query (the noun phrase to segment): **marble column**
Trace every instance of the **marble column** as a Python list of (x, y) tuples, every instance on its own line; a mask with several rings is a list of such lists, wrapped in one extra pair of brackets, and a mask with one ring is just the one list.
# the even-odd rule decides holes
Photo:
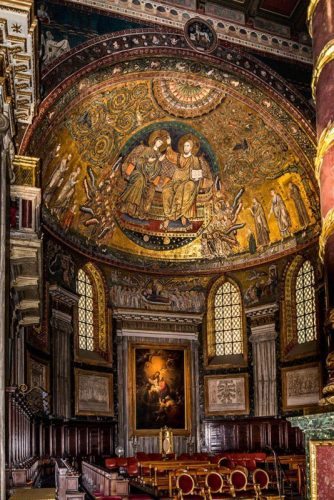
[(49, 290), (52, 300), (51, 326), (52, 330), (53, 362), (53, 415), (62, 418), (68, 419), (72, 416), (71, 407), (71, 379), (72, 375), (71, 371), (72, 367), (71, 341), (73, 330), (73, 306), (78, 302), (79, 296), (56, 285), (50, 285)]
[(277, 415), (277, 398), (276, 375), (277, 371), (276, 358), (276, 341), (277, 335), (275, 323), (275, 314), (279, 307), (275, 304), (272, 304), (248, 309), (246, 312), (247, 317), (251, 319), (251, 335), (249, 339), (252, 345), (254, 381), (255, 411), (255, 416), (273, 416)]
[[(316, 104), (316, 118), (318, 143), (317, 148), (317, 155), (315, 161), (315, 174), (319, 182), (321, 206), (322, 230), (319, 242), (320, 255), (324, 262), (328, 282), (327, 293), (327, 315), (334, 306), (334, 289), (333, 285), (334, 273), (334, 142), (334, 0), (310, 0), (308, 10), (309, 31), (313, 39), (313, 56), (314, 64), (312, 84), (313, 97)], [(328, 382), (324, 390), (324, 396), (330, 402), (334, 402), (334, 362), (333, 358), (334, 346), (334, 332), (333, 328), (328, 328), (327, 333), (329, 357), (326, 362), (329, 369)]]
[(6, 308), (8, 292), (6, 285), (6, 262), (7, 258), (6, 245), (6, 239), (8, 219), (7, 208), (7, 172), (8, 168), (7, 153), (4, 143), (4, 138), (9, 128), (9, 120), (0, 112), (0, 151), (1, 155), (0, 162), (1, 173), (0, 178), (0, 302), (1, 306), (0, 321), (0, 498), (6, 498), (6, 475), (5, 471), (6, 463), (6, 454), (5, 456), (6, 445), (5, 441), (6, 437), (6, 416), (5, 393), (5, 384), (6, 374), (5, 369), (6, 337)]

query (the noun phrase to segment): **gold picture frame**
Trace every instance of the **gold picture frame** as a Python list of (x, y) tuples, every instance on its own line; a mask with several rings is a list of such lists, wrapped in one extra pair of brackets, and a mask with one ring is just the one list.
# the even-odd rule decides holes
[(109, 373), (105, 373), (79, 369), (75, 369), (75, 414), (85, 416), (114, 416), (113, 391), (113, 375)]
[(240, 374), (218, 375), (209, 375), (204, 377), (205, 409), (205, 416), (226, 415), (245, 415), (249, 414), (249, 376), (246, 372)]
[[(331, 457), (326, 456), (326, 464), (334, 464), (334, 440), (310, 440), (309, 443), (310, 467), (310, 500), (317, 500), (320, 498), (328, 498), (328, 496), (321, 496), (319, 494), (323, 495), (325, 492), (319, 492), (318, 484), (318, 458), (317, 454), (321, 447), (325, 447), (331, 451)], [(323, 468), (320, 463), (320, 478), (323, 483), (324, 481), (324, 473)], [(333, 471), (331, 471), (331, 479), (334, 473), (334, 465), (333, 467)]]
[(130, 343), (129, 370), (130, 403), (129, 409), (132, 434), (139, 436), (159, 435), (160, 429), (166, 425), (172, 431), (174, 435), (189, 435), (191, 431), (191, 403), (190, 380), (191, 375), (190, 360), (190, 350), (188, 345), (180, 344), (172, 344)]
[[(289, 367), (281, 368), (282, 380), (282, 401), (283, 411), (287, 411), (301, 409), (310, 408), (317, 405), (321, 397), (322, 381), (321, 364), (318, 362)], [(298, 386), (300, 386), (300, 390), (298, 393)]]

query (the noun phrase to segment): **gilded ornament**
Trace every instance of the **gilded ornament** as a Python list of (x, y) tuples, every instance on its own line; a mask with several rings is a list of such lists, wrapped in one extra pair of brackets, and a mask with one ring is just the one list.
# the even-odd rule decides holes
[(37, 178), (38, 178), (39, 158), (36, 158), (16, 155), (13, 162), (13, 166), (15, 178), (18, 185), (36, 187)]
[(86, 264), (85, 268), (92, 277), (95, 288), (96, 286), (97, 300), (97, 307), (95, 311), (97, 313), (97, 317), (98, 333), (97, 331), (98, 343), (99, 349), (104, 352), (108, 351), (107, 350), (107, 333), (106, 310), (106, 303), (105, 296), (106, 298), (105, 290), (101, 275), (100, 273), (93, 264), (89, 262)]
[(326, 243), (328, 239), (334, 232), (334, 208), (331, 208), (327, 213), (324, 219), (323, 220), (322, 227), (322, 231), (319, 240), (319, 256), (322, 261), (324, 260), (325, 249)]
[(191, 118), (198, 117), (211, 112), (223, 101), (226, 95), (223, 90), (198, 80), (184, 79), (155, 79), (152, 85), (153, 94), (157, 102), (162, 109), (170, 114), (184, 118)]
[[(334, 309), (331, 309), (328, 314), (327, 323), (327, 324), (331, 325), (332, 328), (334, 328)], [(333, 369), (334, 367), (334, 351), (333, 353)], [(329, 354), (328, 357), (330, 356)]]
[(330, 62), (334, 59), (334, 39), (332, 39), (322, 49), (314, 66), (312, 81), (312, 95), (315, 102), (316, 99), (316, 87), (321, 73), (324, 67)]
[(333, 369), (334, 367), (334, 353), (333, 351), (329, 353), (326, 359), (326, 367), (329, 369)]
[(320, 186), (320, 175), (323, 159), (329, 148), (334, 145), (334, 124), (331, 120), (322, 132), (319, 139), (318, 144), (317, 151), (317, 155), (315, 159), (315, 176)]
[(315, 10), (319, 2), (319, 0), (310, 0), (310, 1), (307, 12), (307, 21), (309, 29), (309, 33), (312, 38), (312, 24), (313, 16), (315, 12)]

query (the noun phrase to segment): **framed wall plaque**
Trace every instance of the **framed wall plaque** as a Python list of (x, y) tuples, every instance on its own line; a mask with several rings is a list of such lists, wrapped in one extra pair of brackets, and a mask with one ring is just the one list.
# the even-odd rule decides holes
[(75, 369), (75, 411), (76, 415), (113, 416), (114, 412), (113, 405), (113, 375), (108, 373), (102, 373), (79, 369)]
[(286, 368), (282, 368), (282, 382), (283, 404), (283, 410), (287, 411), (288, 410), (300, 409), (316, 405), (318, 404), (321, 394), (322, 383), (321, 376), (321, 368), (319, 363), (312, 363), (303, 365), (290, 367)]
[(249, 391), (248, 374), (244, 373), (242, 374), (220, 375), (205, 376), (204, 380), (205, 384), (205, 412), (206, 416), (217, 415), (224, 415), (249, 414)]

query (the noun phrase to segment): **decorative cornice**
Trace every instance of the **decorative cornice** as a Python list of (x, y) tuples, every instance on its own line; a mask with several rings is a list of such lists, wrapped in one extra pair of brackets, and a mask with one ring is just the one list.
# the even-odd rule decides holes
[(313, 16), (318, 5), (320, 0), (310, 0), (310, 1), (307, 12), (307, 22), (310, 36), (312, 37), (312, 26)]
[(318, 141), (317, 154), (315, 161), (315, 176), (318, 182), (320, 187), (320, 176), (323, 159), (329, 148), (334, 145), (334, 124), (331, 120), (322, 132)]
[(38, 23), (37, 19), (34, 15), (34, 0), (16, 0), (15, 2), (11, 1), (1, 2), (0, 9), (0, 23), (2, 35), (1, 46), (0, 50), (5, 68), (5, 72), (9, 77), (10, 91), (6, 98), (12, 99), (14, 106), (15, 119), (20, 123), (30, 124), (36, 112), (39, 97), (38, 66)]
[(316, 99), (316, 87), (322, 71), (325, 66), (329, 63), (334, 60), (334, 39), (330, 39), (332, 40), (328, 41), (321, 51), (314, 66), (312, 80), (312, 95), (315, 102)]
[(247, 47), (267, 53), (275, 54), (282, 57), (303, 62), (307, 64), (312, 64), (312, 53), (310, 47), (294, 41), (286, 37), (267, 32), (221, 17), (200, 13), (180, 5), (169, 5), (163, 2), (159, 2), (148, 0), (139, 0), (136, 6), (132, 0), (70, 0), (71, 3), (84, 5), (93, 9), (97, 9), (143, 21), (158, 24), (167, 27), (171, 27), (183, 30), (188, 20), (194, 17), (202, 18), (205, 22), (210, 18), (210, 23), (217, 34), (218, 39), (240, 46)]
[(63, 288), (56, 284), (53, 284), (49, 286), (49, 292), (53, 299), (62, 302), (67, 305), (72, 306), (76, 304), (79, 300), (79, 296), (75, 293), (69, 291)]
[[(156, 324), (156, 329), (149, 329), (145, 328), (146, 324), (143, 324), (143, 329), (139, 329), (138, 327), (134, 329), (128, 328), (123, 328), (117, 329), (117, 337), (132, 337), (136, 338), (137, 337), (141, 338), (144, 337), (152, 339), (158, 336), (159, 340), (166, 339), (196, 341), (198, 340), (198, 333), (194, 331), (187, 332), (181, 329), (176, 331), (170, 329), (172, 325), (162, 324)], [(176, 326), (182, 326), (180, 325), (173, 325)]]
[(169, 324), (194, 325), (196, 326), (201, 324), (203, 316), (202, 314), (181, 313), (177, 313), (162, 311), (144, 311), (133, 309), (125, 309), (119, 308), (113, 310), (113, 317), (120, 320), (125, 321), (134, 321), (151, 322)]
[(328, 239), (334, 232), (334, 208), (331, 208), (323, 219), (322, 224), (322, 229), (321, 234), (319, 240), (319, 256), (322, 262), (324, 259), (326, 243)]
[(248, 317), (252, 319), (255, 318), (265, 317), (269, 317), (271, 318), (278, 310), (278, 304), (276, 303), (269, 303), (271, 304), (267, 304), (250, 308), (247, 308), (245, 311), (246, 317)]

